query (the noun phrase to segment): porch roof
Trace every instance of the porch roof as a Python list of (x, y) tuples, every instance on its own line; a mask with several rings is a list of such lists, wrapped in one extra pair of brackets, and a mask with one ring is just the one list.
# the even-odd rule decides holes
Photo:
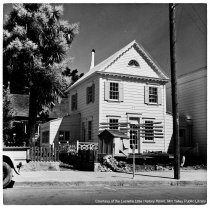
[(119, 130), (115, 129), (107, 129), (103, 130), (98, 136), (101, 138), (102, 137), (112, 136), (114, 138), (120, 138), (129, 139), (129, 137), (123, 132)]

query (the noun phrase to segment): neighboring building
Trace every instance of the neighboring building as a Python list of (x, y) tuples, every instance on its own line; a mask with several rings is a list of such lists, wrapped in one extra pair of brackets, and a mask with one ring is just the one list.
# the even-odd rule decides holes
[[(9, 94), (9, 98), (11, 103), (11, 106), (14, 112), (14, 118), (11, 123), (12, 133), (11, 137), (12, 136), (14, 141), (16, 145), (24, 145), (22, 144), (23, 140), (27, 145), (27, 138), (28, 140), (27, 133), (28, 126), (29, 106), (29, 95), (23, 94)], [(51, 120), (56, 118), (65, 116), (67, 111), (68, 111), (68, 100), (67, 98), (63, 98), (60, 104), (56, 103), (55, 106), (52, 111), (51, 111), (47, 120)], [(36, 140), (39, 136), (39, 126), (41, 122), (42, 122), (40, 117), (38, 116), (37, 115), (36, 134), (36, 136), (35, 134)]]
[(81, 119), (80, 118), (80, 114), (76, 114), (76, 115), (60, 117), (61, 118), (54, 119), (45, 123), (40, 125), (41, 138), (41, 142), (40, 140), (42, 146), (49, 146), (49, 144), (58, 145), (58, 143), (64, 143), (76, 141), (78, 138), (77, 129), (80, 129), (80, 123)]
[[(185, 142), (184, 146), (190, 143), (194, 147), (198, 144), (199, 155), (206, 159), (207, 153), (207, 68), (201, 68), (186, 74), (182, 75), (177, 79), (178, 101), (179, 111), (180, 117), (186, 117), (188, 121), (192, 121), (192, 133), (188, 132), (181, 124), (180, 129), (180, 135), (181, 145)], [(171, 111), (172, 107), (171, 98), (171, 85), (169, 82), (167, 85), (167, 111)], [(190, 141), (187, 141), (189, 137)], [(188, 135), (191, 134), (191, 137)]]
[[(110, 133), (104, 133), (106, 140), (110, 134), (110, 138), (119, 136), (121, 140), (112, 141), (112, 147), (120, 142), (124, 141), (122, 146), (128, 153), (132, 153), (132, 145), (134, 145), (136, 153), (141, 153), (149, 151), (158, 151), (167, 152), (171, 143), (172, 131), (172, 116), (166, 113), (166, 91), (165, 84), (168, 82), (169, 78), (151, 58), (145, 50), (137, 43), (134, 41), (129, 44), (99, 64), (94, 67), (94, 60), (95, 50), (92, 51), (92, 60), (90, 70), (81, 78), (67, 89), (69, 100), (69, 117), (80, 114), (80, 128), (76, 129), (69, 124), (69, 131), (76, 131), (77, 139), (82, 142), (99, 142), (99, 151), (103, 153), (108, 153), (112, 150), (99, 138), (99, 133), (105, 129), (109, 129)], [(140, 125), (142, 129), (139, 134), (138, 129)], [(74, 141), (71, 137), (69, 141)], [(114, 149), (120, 149), (116, 147)]]

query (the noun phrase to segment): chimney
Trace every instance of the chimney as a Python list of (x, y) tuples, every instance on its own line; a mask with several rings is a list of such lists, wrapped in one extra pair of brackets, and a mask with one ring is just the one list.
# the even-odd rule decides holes
[(93, 68), (95, 63), (94, 62), (95, 54), (95, 50), (93, 48), (91, 54), (92, 52), (91, 63), (90, 69), (92, 69)]

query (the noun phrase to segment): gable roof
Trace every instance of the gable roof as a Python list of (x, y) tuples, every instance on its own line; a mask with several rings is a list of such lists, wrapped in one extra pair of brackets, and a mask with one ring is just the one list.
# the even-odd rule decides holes
[(128, 51), (132, 48), (134, 48), (147, 62), (155, 72), (159, 75), (160, 79), (164, 80), (168, 80), (169, 78), (162, 70), (154, 60), (144, 48), (134, 40), (135, 41), (133, 41), (118, 51), (91, 69), (83, 76), (76, 82), (67, 89), (66, 92), (73, 88), (79, 84), (83, 82), (82, 81), (89, 77), (98, 72), (105, 73), (105, 70), (109, 67), (114, 63), (122, 56)]
[(129, 139), (129, 138), (126, 133), (123, 132), (119, 130), (115, 130), (105, 129), (105, 130), (101, 132), (98, 136), (101, 138), (103, 137), (107, 139), (109, 139), (111, 135), (112, 138), (116, 138), (114, 137), (119, 138), (117, 137), (122, 138)]

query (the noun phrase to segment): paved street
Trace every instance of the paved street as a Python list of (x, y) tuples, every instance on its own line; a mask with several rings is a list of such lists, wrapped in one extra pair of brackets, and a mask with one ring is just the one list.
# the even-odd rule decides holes
[(85, 186), (71, 187), (65, 186), (65, 187), (50, 185), (52, 186), (38, 187), (25, 187), (17, 186), (13, 188), (3, 190), (4, 204), (9, 205), (55, 205), (88, 204), (101, 204), (105, 205), (110, 204), (206, 204), (206, 185), (187, 185), (183, 186), (159, 185), (150, 186), (146, 185), (141, 187), (119, 187), (103, 186), (99, 187), (89, 186), (91, 187)]

